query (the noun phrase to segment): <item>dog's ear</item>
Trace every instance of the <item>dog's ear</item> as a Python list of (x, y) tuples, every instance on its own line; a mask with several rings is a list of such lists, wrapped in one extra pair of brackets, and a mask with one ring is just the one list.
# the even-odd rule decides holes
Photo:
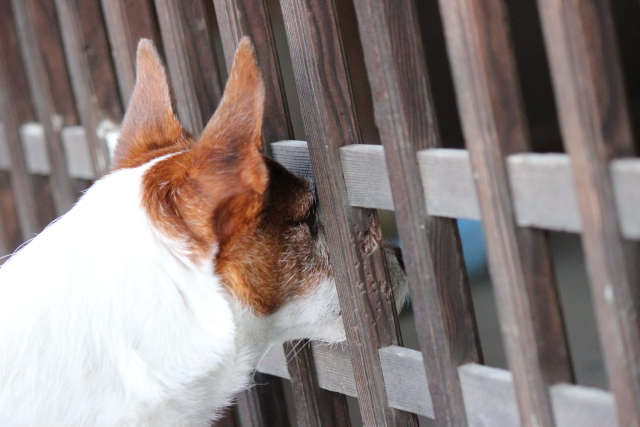
[(116, 147), (112, 168), (115, 169), (138, 166), (162, 154), (162, 150), (174, 145), (185, 138), (185, 132), (175, 116), (172, 106), (172, 101), (167, 77), (159, 56), (151, 40), (143, 39), (139, 42), (137, 50), (136, 82), (123, 122), (119, 141)]
[[(213, 221), (213, 231), (216, 242), (221, 245), (253, 223), (262, 209), (266, 190), (268, 185), (268, 172), (262, 153), (262, 127), (264, 108), (264, 85), (255, 59), (253, 46), (246, 36), (241, 41), (237, 49), (234, 61), (221, 103), (191, 152), (190, 185), (180, 191), (184, 193), (193, 191), (194, 196), (199, 195), (211, 203), (207, 212), (200, 212), (201, 219), (208, 222)], [(194, 229), (193, 222), (189, 226)]]

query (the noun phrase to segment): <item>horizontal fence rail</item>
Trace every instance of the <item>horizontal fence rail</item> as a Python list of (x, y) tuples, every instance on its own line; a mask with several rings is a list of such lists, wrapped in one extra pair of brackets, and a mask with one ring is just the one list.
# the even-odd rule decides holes
[[(519, 226), (581, 234), (583, 229), (571, 167), (570, 157), (565, 154), (522, 153), (507, 156), (509, 180), (514, 201), (516, 219)], [(476, 191), (468, 153), (465, 149), (427, 149), (416, 152), (425, 193), (427, 212), (433, 216), (481, 220)], [(394, 208), (386, 167), (383, 146), (360, 144), (341, 148), (341, 155), (350, 206), (390, 210)], [(640, 188), (637, 184), (640, 179), (640, 159), (626, 158), (611, 161), (610, 168), (622, 235), (629, 240), (640, 240)], [(61, 137), (67, 160), (67, 170), (70, 177), (85, 180), (97, 179), (92, 169), (84, 129), (81, 125), (62, 128)], [(21, 125), (20, 133), (27, 169), (30, 174), (47, 175), (51, 173), (42, 126), (34, 122)], [(271, 147), (274, 157), (299, 176), (312, 180), (313, 174), (306, 142), (292, 140), (273, 143)], [(11, 171), (6, 140), (0, 132), (0, 171)], [(112, 153), (119, 134), (117, 128), (110, 127), (104, 134), (105, 143)]]
[[(511, 373), (507, 370), (475, 364), (467, 364), (459, 368), (467, 416), (471, 426), (485, 426), (520, 427)], [(416, 413), (429, 418), (434, 417), (422, 355), (419, 351), (396, 346), (391, 346), (379, 350), (389, 403), (391, 407)], [(555, 414), (555, 419), (557, 427), (600, 427), (617, 425), (613, 395), (609, 392), (594, 388), (568, 384), (560, 384), (552, 387), (550, 392)], [(355, 397), (357, 395), (347, 346), (328, 347), (322, 344), (313, 344), (319, 383), (322, 388)], [(275, 347), (267, 353), (258, 366), (259, 371), (289, 379), (284, 353)]]

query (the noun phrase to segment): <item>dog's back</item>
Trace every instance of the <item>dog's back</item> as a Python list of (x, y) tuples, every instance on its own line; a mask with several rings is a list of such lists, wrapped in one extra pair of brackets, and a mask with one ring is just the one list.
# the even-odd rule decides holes
[(219, 369), (234, 352), (234, 326), (230, 309), (220, 285), (211, 279), (211, 271), (197, 272), (176, 256), (150, 224), (140, 204), (139, 184), (146, 166), (119, 171), (98, 182), (69, 213), (49, 227), (0, 269), (0, 422), (2, 426), (42, 426), (189, 425), (189, 419), (179, 419), (185, 414), (211, 418), (217, 404), (230, 396), (214, 396), (217, 382), (201, 380)]

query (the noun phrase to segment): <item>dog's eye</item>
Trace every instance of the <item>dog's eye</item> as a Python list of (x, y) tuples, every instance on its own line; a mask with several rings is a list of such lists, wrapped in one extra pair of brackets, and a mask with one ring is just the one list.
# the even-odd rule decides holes
[(318, 228), (317, 209), (315, 204), (309, 211), (305, 217), (300, 223), (305, 224), (309, 227), (310, 233), (315, 236), (318, 232)]

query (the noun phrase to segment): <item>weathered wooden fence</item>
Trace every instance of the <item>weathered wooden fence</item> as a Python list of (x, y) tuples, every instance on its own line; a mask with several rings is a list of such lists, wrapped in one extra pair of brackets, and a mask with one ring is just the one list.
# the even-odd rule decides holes
[[(140, 37), (151, 38), (162, 48), (174, 90), (178, 115), (188, 131), (197, 135), (217, 106), (225, 74), (241, 36), (252, 37), (268, 93), (263, 135), (270, 154), (294, 172), (314, 179), (319, 196), (348, 339), (343, 347), (287, 345), (269, 352), (261, 362), (256, 380), (261, 386), (240, 396), (234, 415), (227, 416), (219, 425), (289, 426), (281, 378), (291, 379), (298, 426), (349, 426), (345, 395), (357, 397), (365, 426), (417, 426), (417, 414), (432, 418), (438, 426), (640, 427), (640, 278), (637, 242), (640, 238), (640, 160), (633, 157), (636, 150), (610, 0), (537, 0), (527, 13), (544, 39), (564, 153), (533, 153), (534, 129), (525, 110), (506, 0), (429, 0), (429, 7), (405, 0), (0, 0), (0, 252), (8, 254), (70, 208), (82, 190), (108, 170), (109, 152), (134, 84), (135, 48)], [(581, 233), (610, 388), (604, 391), (575, 384), (546, 230)], [(485, 367), (455, 218), (482, 219), (509, 370)], [(361, 243), (379, 233), (376, 209), (395, 210), (421, 351), (404, 348), (382, 251)], [(425, 54), (432, 51), (423, 13), (439, 13), (435, 30), (444, 37), (466, 149), (444, 148), (429, 82), (441, 80), (428, 75)], [(298, 98), (306, 142), (294, 140)], [(292, 67), (296, 93), (286, 93), (282, 69)], [(275, 26), (286, 34), (286, 43), (276, 43)], [(285, 361), (285, 352), (299, 352)]]

